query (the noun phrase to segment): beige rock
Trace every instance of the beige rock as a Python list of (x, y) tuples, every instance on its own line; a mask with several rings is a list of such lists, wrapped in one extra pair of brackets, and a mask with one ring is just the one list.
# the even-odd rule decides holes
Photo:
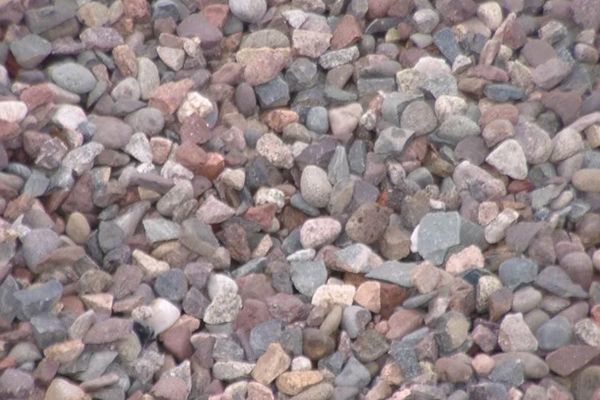
[(60, 378), (55, 378), (51, 383), (47, 389), (43, 400), (89, 400), (92, 398), (86, 394), (83, 390), (76, 385), (64, 379)]
[(472, 245), (449, 257), (446, 263), (445, 270), (449, 273), (455, 275), (459, 274), (472, 267), (484, 267), (484, 257), (479, 247)]
[(271, 343), (265, 352), (260, 356), (252, 373), (252, 377), (259, 382), (267, 386), (290, 367), (291, 359), (279, 343)]
[(61, 364), (65, 364), (70, 362), (76, 359), (83, 352), (85, 345), (81, 340), (69, 340), (57, 343), (56, 343), (44, 349), (44, 354), (47, 358), (57, 362)]
[(276, 383), (278, 390), (287, 395), (296, 395), (303, 391), (305, 388), (323, 381), (323, 374), (319, 371), (311, 370), (309, 371), (296, 371), (284, 373), (277, 378)]

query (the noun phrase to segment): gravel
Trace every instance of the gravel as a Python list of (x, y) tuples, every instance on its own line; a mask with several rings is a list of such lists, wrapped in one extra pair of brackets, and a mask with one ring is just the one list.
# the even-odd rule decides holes
[(5, 43), (0, 56), (0, 398), (10, 399), (296, 399), (596, 399), (600, 392), (600, 369), (595, 365), (600, 351), (600, 211), (600, 93), (594, 85), (599, 54), (594, 41), (600, 18), (595, 0), (565, 2), (440, 0), (431, 3), (406, 1), (230, 0), (223, 2), (174, 0), (58, 1), (2, 2)]

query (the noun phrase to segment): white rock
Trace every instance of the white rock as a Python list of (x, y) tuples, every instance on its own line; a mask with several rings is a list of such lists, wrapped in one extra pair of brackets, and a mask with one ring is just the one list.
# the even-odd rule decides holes
[(28, 109), (25, 103), (20, 101), (15, 101), (11, 100), (9, 101), (0, 101), (0, 120), (10, 122), (17, 123), (23, 120), (27, 114)]
[(58, 106), (53, 116), (52, 117), (52, 121), (59, 126), (64, 129), (75, 130), (79, 125), (87, 120), (86, 114), (80, 107), (68, 104), (64, 104), (59, 106)]
[(197, 210), (196, 215), (201, 221), (207, 224), (218, 224), (226, 221), (234, 215), (235, 215), (235, 210), (226, 204), (222, 202), (216, 198), (211, 194), (202, 204)]
[(207, 285), (208, 294), (210, 299), (214, 299), (219, 295), (230, 293), (237, 294), (238, 289), (237, 283), (231, 278), (225, 275), (221, 274), (211, 274), (208, 280)]
[(496, 168), (500, 172), (511, 177), (512, 178), (521, 180), (526, 178), (528, 174), (527, 162), (526, 157), (520, 144), (515, 139), (508, 139), (503, 142), (494, 149), (486, 158), (486, 162)]
[(128, 144), (126, 145), (124, 150), (139, 161), (143, 163), (152, 163), (153, 157), (151, 146), (149, 141), (145, 134), (141, 132), (137, 132), (132, 135)]
[(519, 216), (518, 212), (510, 208), (506, 208), (491, 222), (485, 227), (484, 234), (485, 239), (487, 242), (492, 244), (497, 243), (504, 238), (506, 229), (513, 223), (517, 220)]
[(200, 117), (204, 117), (208, 114), (213, 110), (213, 105), (211, 101), (207, 98), (202, 95), (199, 92), (193, 91), (187, 94), (182, 104), (179, 108), (177, 112), (177, 117), (180, 122), (184, 120), (196, 112)]
[(503, 16), (501, 7), (496, 1), (490, 1), (480, 4), (477, 10), (477, 15), (479, 18), (489, 29), (494, 30), (498, 28), (502, 22)]
[(270, 162), (274, 167), (289, 169), (293, 166), (294, 160), (290, 146), (286, 145), (279, 137), (271, 133), (266, 133), (259, 138), (256, 144), (256, 151)]
[(332, 284), (328, 283), (317, 288), (310, 303), (316, 306), (322, 306), (326, 308), (336, 304), (345, 305), (352, 305), (356, 289), (353, 285), (345, 284)]
[(185, 54), (184, 50), (175, 48), (161, 46), (157, 46), (156, 50), (158, 55), (163, 62), (170, 68), (175, 71), (179, 71), (183, 67), (185, 59)]
[(135, 264), (139, 266), (143, 270), (145, 279), (149, 280), (153, 279), (157, 277), (161, 274), (169, 270), (171, 268), (167, 262), (158, 260), (151, 256), (138, 249), (135, 249), (132, 254), (132, 258)]
[(149, 305), (151, 312), (150, 317), (145, 320), (145, 323), (152, 328), (155, 334), (159, 334), (172, 326), (180, 316), (180, 312), (178, 308), (166, 299), (160, 298), (155, 298)]
[(304, 222), (300, 231), (300, 240), (303, 247), (307, 249), (320, 247), (320, 246), (331, 243), (338, 237), (342, 229), (340, 222), (333, 218), (327, 217), (310, 219)]

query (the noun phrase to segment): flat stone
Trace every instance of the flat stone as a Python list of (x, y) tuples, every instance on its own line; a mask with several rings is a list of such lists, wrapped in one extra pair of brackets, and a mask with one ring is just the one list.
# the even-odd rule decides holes
[(309, 297), (313, 296), (317, 288), (325, 284), (327, 277), (327, 271), (324, 262), (320, 260), (318, 261), (313, 261), (291, 262), (291, 278), (295, 288), (301, 293)]
[(551, 371), (561, 376), (567, 376), (579, 369), (587, 365), (592, 359), (600, 354), (600, 349), (585, 345), (567, 345), (556, 350), (546, 356), (546, 361)]

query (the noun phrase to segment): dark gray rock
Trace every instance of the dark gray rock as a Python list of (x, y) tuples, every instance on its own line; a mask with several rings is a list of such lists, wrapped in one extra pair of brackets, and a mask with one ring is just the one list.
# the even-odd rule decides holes
[(184, 271), (178, 268), (173, 268), (168, 271), (158, 276), (155, 281), (153, 287), (157, 295), (173, 302), (178, 302), (182, 300), (188, 290), (188, 283)]
[(513, 290), (524, 284), (532, 283), (536, 279), (538, 272), (538, 265), (532, 259), (522, 257), (520, 258), (511, 258), (505, 261), (500, 264), (498, 275), (504, 286), (512, 290)]
[(67, 330), (62, 321), (52, 314), (44, 313), (32, 317), (30, 321), (32, 326), (33, 336), (38, 347), (43, 349), (57, 342), (64, 341), (67, 337)]
[(254, 90), (262, 108), (270, 108), (279, 107), (287, 105), (290, 99), (290, 91), (287, 83), (280, 75), (270, 81), (255, 87)]

